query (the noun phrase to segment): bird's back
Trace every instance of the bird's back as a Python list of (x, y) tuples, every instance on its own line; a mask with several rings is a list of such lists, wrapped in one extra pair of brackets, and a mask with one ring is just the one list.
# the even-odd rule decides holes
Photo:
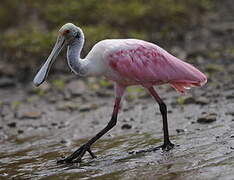
[(94, 45), (94, 50), (102, 51), (102, 57), (100, 57), (104, 66), (106, 66), (106, 70), (104, 75), (108, 78), (113, 80), (121, 84), (126, 85), (140, 84), (144, 86), (149, 86), (168, 83), (181, 92), (188, 88), (192, 86), (200, 86), (206, 82), (206, 76), (197, 69), (191, 65), (173, 56), (163, 49), (156, 45), (145, 41), (133, 39), (116, 39), (112, 40), (106, 40), (99, 42), (95, 47)]

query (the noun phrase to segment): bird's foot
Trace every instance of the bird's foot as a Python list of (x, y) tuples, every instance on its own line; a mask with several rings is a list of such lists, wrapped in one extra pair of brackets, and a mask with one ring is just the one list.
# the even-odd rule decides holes
[(164, 144), (158, 147), (160, 148), (164, 151), (168, 151), (172, 149), (175, 145), (169, 141), (167, 141), (163, 143)]
[(92, 158), (96, 158), (96, 157), (92, 151), (91, 152), (90, 145), (85, 144), (83, 145), (73, 153), (69, 156), (63, 159), (57, 161), (57, 163), (62, 163), (60, 164), (69, 163), (80, 163), (82, 161), (82, 157), (84, 156), (86, 152), (90, 152), (89, 153)]
[(169, 141), (165, 141), (163, 144), (163, 145), (147, 149), (144, 150), (134, 151), (129, 152), (129, 154), (136, 154), (155, 151), (162, 149), (164, 151), (168, 151), (172, 149), (175, 145)]

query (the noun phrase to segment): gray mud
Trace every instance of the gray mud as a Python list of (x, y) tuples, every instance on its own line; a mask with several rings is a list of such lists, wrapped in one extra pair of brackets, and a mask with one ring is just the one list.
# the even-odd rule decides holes
[(234, 105), (233, 78), (229, 75), (234, 69), (230, 66), (224, 66), (218, 65), (213, 67), (204, 65), (206, 71), (213, 70), (208, 73), (209, 79), (208, 84), (201, 88), (194, 88), (182, 96), (166, 85), (156, 88), (168, 107), (169, 128), (171, 139), (177, 146), (169, 152), (158, 151), (138, 154), (129, 154), (129, 152), (147, 149), (161, 145), (163, 136), (161, 116), (157, 104), (141, 89), (129, 89), (123, 99), (117, 125), (91, 148), (96, 155), (97, 159), (91, 159), (87, 153), (81, 164), (65, 165), (56, 165), (56, 160), (68, 155), (93, 136), (105, 126), (110, 119), (113, 103), (113, 87), (104, 81), (98, 85), (93, 78), (84, 81), (68, 77), (56, 81), (49, 80), (52, 84), (47, 84), (38, 90), (30, 86), (26, 87), (20, 86), (1, 90), (0, 123), (0, 179), (113, 179), (205, 179), (217, 179), (228, 180), (234, 179)]

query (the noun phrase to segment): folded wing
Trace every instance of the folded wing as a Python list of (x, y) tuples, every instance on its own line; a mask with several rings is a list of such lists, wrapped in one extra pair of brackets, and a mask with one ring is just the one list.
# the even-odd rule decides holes
[(133, 41), (130, 43), (126, 43), (125, 46), (126, 48), (113, 52), (108, 55), (109, 64), (113, 70), (117, 72), (122, 76), (145, 86), (149, 86), (168, 83), (178, 91), (184, 93), (185, 89), (189, 88), (193, 86), (200, 86), (206, 83), (207, 79), (205, 75), (197, 69), (191, 65), (175, 57), (156, 45), (143, 41)]

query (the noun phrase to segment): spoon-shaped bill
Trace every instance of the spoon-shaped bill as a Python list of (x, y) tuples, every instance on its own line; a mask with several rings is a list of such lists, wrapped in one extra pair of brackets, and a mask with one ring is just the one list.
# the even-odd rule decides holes
[(63, 36), (59, 36), (57, 39), (57, 41), (51, 53), (45, 63), (38, 72), (35, 77), (33, 81), (33, 84), (36, 86), (38, 86), (42, 84), (45, 80), (51, 67), (51, 66), (56, 58), (57, 57), (64, 46), (65, 42), (65, 40)]

